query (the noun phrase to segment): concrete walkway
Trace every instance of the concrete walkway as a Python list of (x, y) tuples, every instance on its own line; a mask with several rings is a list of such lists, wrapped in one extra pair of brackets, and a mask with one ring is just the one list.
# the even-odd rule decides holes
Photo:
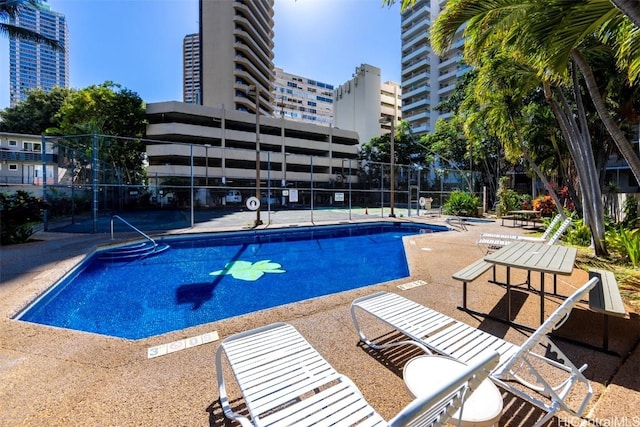
[[(226, 424), (218, 403), (214, 359), (219, 340), (148, 359), (148, 349), (215, 332), (222, 339), (231, 334), (276, 321), (288, 322), (298, 329), (336, 369), (353, 379), (368, 400), (388, 420), (411, 400), (402, 380), (402, 367), (412, 355), (409, 351), (377, 352), (361, 347), (349, 314), (349, 305), (354, 298), (380, 290), (392, 291), (513, 342), (522, 343), (526, 338), (527, 332), (456, 309), (461, 302), (461, 285), (450, 277), (455, 272), (484, 255), (475, 242), (481, 232), (525, 233), (520, 229), (502, 228), (498, 222), (467, 223), (467, 230), (409, 236), (404, 239), (411, 276), (402, 279), (135, 341), (126, 340), (23, 322), (12, 319), (23, 307), (49, 287), (99, 245), (113, 243), (107, 233), (90, 234), (38, 232), (31, 243), (2, 247), (0, 258), (0, 426), (222, 426)], [(640, 335), (640, 324), (635, 313), (626, 319), (611, 319), (610, 348), (620, 355), (613, 355), (562, 341), (557, 343), (576, 365), (589, 364), (585, 374), (592, 381), (594, 396), (582, 421), (562, 414), (547, 425), (605, 425), (627, 426), (640, 425), (640, 375), (640, 356), (637, 345)], [(487, 283), (489, 272), (469, 286), (469, 306), (477, 311), (499, 315), (505, 307), (504, 288)], [(580, 306), (559, 333), (598, 346), (602, 337), (602, 317)], [(503, 396), (505, 410), (500, 426), (530, 426), (542, 415), (541, 411), (505, 392)], [(239, 212), (223, 218), (171, 233), (217, 231), (250, 227), (253, 215), (249, 212)], [(516, 291), (512, 301), (517, 310), (516, 321), (533, 326), (537, 324), (539, 296)], [(572, 276), (559, 276), (559, 293), (565, 295), (588, 280), (586, 272), (575, 268)], [(314, 223), (349, 222), (342, 212), (339, 219), (315, 213)], [(424, 216), (398, 219), (444, 224), (446, 217)], [(384, 339), (390, 331), (372, 322), (370, 333)], [(309, 212), (287, 211), (290, 224), (304, 225), (299, 216)], [(425, 285), (401, 291), (397, 285), (422, 280)], [(548, 312), (559, 299), (548, 296)], [(128, 233), (117, 235), (117, 241), (134, 237)], [(362, 220), (382, 218), (363, 214)], [(232, 387), (230, 396), (240, 397)]]

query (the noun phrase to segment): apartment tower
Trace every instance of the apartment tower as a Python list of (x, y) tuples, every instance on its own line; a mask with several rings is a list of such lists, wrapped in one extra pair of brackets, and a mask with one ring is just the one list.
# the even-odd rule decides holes
[(274, 116), (281, 117), (289, 120), (305, 122), (328, 126), (332, 124), (333, 118), (333, 85), (286, 72), (282, 69), (275, 67), (275, 84), (274, 91), (275, 103)]
[(402, 114), (401, 110), (402, 104), (402, 92), (400, 84), (390, 81), (381, 83), (381, 121), (383, 130), (390, 131), (391, 125), (394, 121), (397, 126), (402, 119)]
[(334, 100), (334, 127), (351, 130), (358, 132), (360, 144), (368, 142), (371, 138), (379, 136), (390, 131), (394, 116), (396, 125), (402, 118), (401, 109), (401, 101), (402, 91), (397, 83), (389, 82), (381, 83), (381, 69), (368, 64), (363, 64), (357, 67), (351, 79), (335, 89), (333, 94)]
[(413, 6), (402, 14), (401, 22), (402, 64), (402, 108), (403, 118), (411, 125), (412, 131), (416, 134), (424, 134), (434, 131), (436, 119), (449, 117), (447, 113), (440, 113), (436, 108), (440, 102), (449, 98), (452, 94), (458, 79), (471, 68), (462, 63), (462, 49), (463, 45), (462, 32), (458, 33), (450, 50), (441, 57), (434, 54), (431, 47), (430, 34), (431, 25), (447, 0), (417, 0)]
[(183, 41), (183, 102), (190, 103), (200, 104), (200, 38), (198, 33), (186, 35)]
[(22, 6), (18, 15), (10, 24), (34, 31), (49, 38), (57, 40), (64, 48), (64, 50), (55, 50), (43, 43), (37, 43), (31, 40), (9, 37), (10, 106), (13, 106), (28, 96), (28, 90), (40, 88), (47, 92), (55, 86), (69, 87), (69, 37), (65, 16), (52, 10), (45, 4), (38, 8), (24, 5)]
[[(201, 65), (200, 74), (202, 105), (255, 113), (257, 104), (262, 115), (273, 115), (273, 93), (274, 71), (273, 61), (274, 35), (274, 0), (200, 0), (200, 55)], [(261, 99), (256, 103), (256, 92)]]

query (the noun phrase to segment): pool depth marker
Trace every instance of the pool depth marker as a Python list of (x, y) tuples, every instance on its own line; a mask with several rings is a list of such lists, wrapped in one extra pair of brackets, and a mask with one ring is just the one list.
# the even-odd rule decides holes
[(169, 343), (155, 346), (148, 348), (147, 353), (147, 358), (149, 359), (185, 349), (216, 341), (219, 339), (217, 331), (213, 331), (198, 336), (187, 338)]
[(425, 285), (428, 283), (423, 280), (417, 280), (415, 281), (414, 281), (399, 285), (397, 287), (402, 290), (405, 290)]

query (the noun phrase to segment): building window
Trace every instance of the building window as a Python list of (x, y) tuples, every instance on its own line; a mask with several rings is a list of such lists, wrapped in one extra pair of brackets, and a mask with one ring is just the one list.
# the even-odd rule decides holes
[(8, 167), (9, 171), (17, 171), (18, 169), (18, 165), (16, 164), (9, 164)]
[(9, 140), (8, 143), (9, 147), (17, 147), (17, 140)]
[(33, 151), (40, 152), (41, 150), (41, 143), (25, 142), (23, 142), (23, 150), (26, 151)]

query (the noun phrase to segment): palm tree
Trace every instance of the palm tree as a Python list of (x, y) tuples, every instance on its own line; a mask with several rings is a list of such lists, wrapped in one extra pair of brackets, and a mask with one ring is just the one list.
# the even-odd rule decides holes
[(64, 50), (64, 48), (57, 40), (42, 35), (37, 32), (9, 23), (16, 19), (22, 9), (27, 8), (42, 8), (43, 0), (0, 0), (0, 33), (8, 37), (31, 41), (44, 44), (55, 50)]
[(640, 27), (640, 3), (636, 0), (611, 0), (611, 2), (627, 16), (633, 22), (636, 27)]
[[(610, 2), (632, 21), (636, 27), (640, 27), (640, 3), (636, 0), (610, 0)], [(411, 7), (415, 4), (416, 0), (401, 0), (401, 10), (404, 11)], [(396, 3), (396, 0), (382, 0), (382, 4), (385, 6), (390, 6)]]
[(557, 84), (571, 84), (569, 62), (577, 63), (597, 112), (638, 182), (640, 182), (640, 161), (633, 148), (611, 115), (588, 62), (584, 60), (581, 50), (588, 46), (595, 36), (615, 49), (619, 66), (628, 67), (622, 71), (631, 78), (637, 79), (640, 74), (640, 37), (637, 30), (619, 10), (608, 0), (526, 0), (497, 0), (489, 2), (481, 0), (450, 0), (435, 21), (431, 32), (433, 48), (437, 52), (444, 52), (453, 40), (458, 30), (465, 25), (465, 60), (473, 65), (499, 34), (503, 45), (527, 60), (529, 65), (535, 67), (542, 78)]
[[(580, 93), (577, 75), (566, 68), (557, 67), (555, 72), (550, 65), (553, 55), (545, 56), (547, 51), (558, 52), (557, 45), (552, 49), (541, 41), (540, 29), (554, 17), (546, 17), (547, 12), (545, 8), (554, 5), (553, 12), (558, 14), (558, 8), (566, 7), (566, 0), (530, 1), (498, 0), (487, 7), (487, 2), (475, 0), (451, 0), (432, 28), (432, 40), (436, 52), (445, 50), (460, 27), (465, 24), (465, 59), (472, 65), (482, 68), (494, 62), (496, 55), (503, 54), (517, 65), (515, 69), (528, 68), (532, 72), (529, 79), (514, 80), (517, 73), (512, 74), (513, 87), (496, 87), (494, 81), (498, 75), (491, 69), (486, 73), (488, 82), (492, 83), (492, 91), (485, 92), (484, 99), (490, 99), (491, 95), (506, 94), (506, 110), (500, 114), (500, 102), (491, 108), (495, 128), (499, 129), (509, 122), (514, 136), (508, 141), (508, 133), (502, 130), (504, 141), (520, 143), (523, 155), (527, 155), (527, 148), (513, 115), (513, 109), (508, 107), (510, 98), (517, 94), (517, 86), (526, 93), (531, 82), (546, 88), (545, 93), (567, 143), (574, 162), (579, 165), (578, 172), (582, 192), (585, 223), (589, 223), (592, 233), (596, 254), (601, 255), (607, 254), (604, 238), (604, 217), (598, 178), (599, 174), (595, 164), (588, 124)], [(542, 179), (541, 174), (529, 156), (530, 165)], [(565, 96), (565, 90), (572, 94), (570, 102)], [(566, 85), (567, 80), (574, 85)], [(489, 56), (486, 52), (495, 52)]]
[(501, 141), (507, 158), (513, 161), (523, 157), (533, 170), (554, 200), (561, 216), (565, 217), (558, 197), (545, 175), (532, 156), (532, 149), (527, 142), (527, 137), (522, 130), (525, 119), (524, 114), (526, 105), (531, 95), (540, 84), (533, 70), (515, 62), (506, 55), (489, 51), (484, 54), (482, 66), (477, 68), (478, 74), (473, 95), (461, 105), (468, 113), (468, 128), (477, 128), (478, 121), (484, 123), (487, 129)]

